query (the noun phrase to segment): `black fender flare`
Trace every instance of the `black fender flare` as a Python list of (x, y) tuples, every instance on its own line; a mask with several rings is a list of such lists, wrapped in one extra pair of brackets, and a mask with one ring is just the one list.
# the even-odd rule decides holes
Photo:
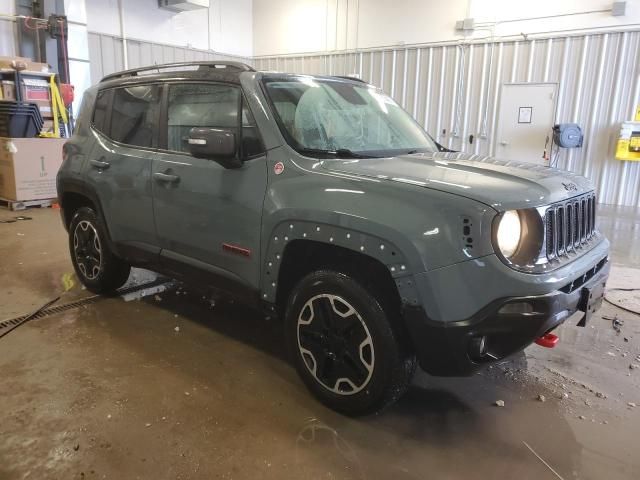
[(413, 278), (413, 274), (403, 252), (394, 244), (377, 236), (345, 227), (302, 220), (288, 220), (279, 223), (273, 230), (268, 240), (263, 261), (260, 286), (262, 300), (271, 303), (276, 303), (279, 274), (283, 259), (283, 254), (288, 243), (297, 240), (308, 240), (341, 247), (372, 258), (385, 265), (397, 287), (399, 296), (403, 305), (419, 305), (419, 299)]

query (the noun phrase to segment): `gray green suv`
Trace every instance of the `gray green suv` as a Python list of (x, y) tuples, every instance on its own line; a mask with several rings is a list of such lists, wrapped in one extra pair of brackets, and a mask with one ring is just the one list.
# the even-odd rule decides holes
[(73, 263), (78, 277), (92, 292), (109, 293), (123, 285), (132, 266), (147, 268), (232, 295), (282, 317), (287, 345), (303, 382), (322, 402), (339, 411), (352, 415), (376, 412), (395, 401), (405, 390), (417, 365), (432, 375), (465, 375), (536, 342), (549, 347), (558, 339), (550, 332), (577, 311), (583, 311), (582, 325), (601, 304), (609, 269), (609, 242), (596, 230), (594, 185), (579, 175), (535, 165), (449, 151), (436, 143), (405, 111), (380, 90), (357, 79), (259, 72), (234, 62), (203, 62), (157, 66), (109, 75), (85, 93), (74, 136), (66, 143), (57, 185)]

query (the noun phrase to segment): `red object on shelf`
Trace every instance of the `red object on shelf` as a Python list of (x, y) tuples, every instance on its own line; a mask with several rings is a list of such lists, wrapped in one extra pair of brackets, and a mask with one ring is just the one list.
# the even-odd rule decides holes
[(548, 333), (535, 340), (536, 344), (546, 348), (553, 348), (558, 343), (559, 339), (559, 337), (551, 333)]
[(64, 105), (68, 107), (73, 102), (74, 98), (74, 86), (70, 84), (60, 83), (60, 92)]

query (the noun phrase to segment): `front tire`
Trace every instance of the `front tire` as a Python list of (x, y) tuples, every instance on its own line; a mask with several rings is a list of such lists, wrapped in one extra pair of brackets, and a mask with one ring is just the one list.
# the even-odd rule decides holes
[(379, 300), (355, 278), (344, 273), (330, 270), (312, 272), (301, 280), (290, 295), (285, 314), (286, 339), (297, 371), (308, 388), (322, 403), (335, 410), (348, 415), (361, 415), (379, 412), (393, 403), (405, 392), (415, 369), (415, 357), (405, 348)]
[(69, 247), (72, 261), (76, 274), (85, 287), (92, 292), (99, 294), (108, 294), (113, 292), (124, 284), (128, 279), (130, 271), (130, 266), (114, 254), (109, 247), (105, 229), (100, 219), (94, 210), (88, 207), (82, 207), (76, 211), (70, 223), (69, 230)]

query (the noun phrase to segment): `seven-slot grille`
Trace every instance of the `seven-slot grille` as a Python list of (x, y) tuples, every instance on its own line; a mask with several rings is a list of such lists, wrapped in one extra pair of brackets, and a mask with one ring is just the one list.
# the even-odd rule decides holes
[(595, 231), (595, 215), (596, 201), (594, 193), (590, 193), (552, 206), (547, 210), (545, 218), (546, 250), (547, 258), (551, 259), (566, 255), (570, 252), (575, 251), (590, 239)]

